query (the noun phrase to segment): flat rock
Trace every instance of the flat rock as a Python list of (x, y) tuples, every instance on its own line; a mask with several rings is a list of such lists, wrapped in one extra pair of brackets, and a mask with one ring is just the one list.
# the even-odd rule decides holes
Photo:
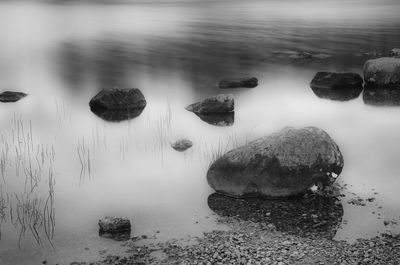
[(363, 68), (364, 74), (364, 80), (367, 86), (372, 87), (380, 87), (384, 88), (391, 87), (400, 87), (400, 58), (388, 57), (383, 57), (381, 58), (373, 59), (369, 60), (365, 63)]
[(177, 151), (182, 152), (188, 149), (193, 146), (193, 142), (187, 139), (180, 139), (170, 144), (172, 148), (176, 150)]
[(100, 219), (98, 223), (100, 228), (100, 232), (114, 233), (118, 233), (131, 230), (131, 225), (129, 219), (123, 217), (109, 216), (103, 217), (105, 218)]
[(324, 130), (313, 127), (298, 129), (289, 127), (271, 135), (257, 139), (246, 145), (230, 151), (212, 163), (207, 173), (207, 179), (210, 186), (219, 193), (234, 197), (278, 197), (295, 196), (305, 193), (316, 183), (330, 185), (341, 172), (343, 167), (343, 158), (338, 146)]
[(0, 94), (0, 101), (3, 102), (14, 102), (18, 101), (23, 98), (27, 96), (27, 94), (20, 92), (5, 91)]
[(200, 102), (194, 103), (186, 107), (186, 110), (193, 112), (197, 114), (207, 114), (226, 113), (233, 112), (234, 110), (234, 99), (232, 94), (219, 94), (219, 95), (207, 98)]
[(237, 88), (253, 88), (257, 86), (258, 84), (258, 79), (254, 77), (246, 77), (244, 78), (225, 78), (219, 81), (218, 85), (220, 89)]
[(135, 88), (127, 88), (125, 89), (115, 88), (112, 89), (104, 89), (102, 90), (90, 100), (89, 104), (92, 110), (93, 109), (121, 110), (132, 109), (143, 109), (146, 105), (146, 101), (142, 93), (139, 89)]

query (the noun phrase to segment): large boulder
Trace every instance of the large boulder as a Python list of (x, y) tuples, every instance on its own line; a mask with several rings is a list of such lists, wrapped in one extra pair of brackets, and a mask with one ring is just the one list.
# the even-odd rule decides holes
[(234, 99), (232, 94), (219, 94), (219, 95), (207, 98), (200, 102), (194, 103), (186, 107), (186, 110), (193, 112), (197, 114), (207, 114), (226, 113), (233, 112), (234, 110)]
[(323, 98), (327, 98), (333, 100), (338, 100), (343, 101), (353, 99), (359, 96), (363, 88), (363, 81), (362, 77), (358, 74), (354, 73), (347, 73), (325, 72), (318, 72), (311, 81), (310, 86), (315, 94), (319, 97)]
[(389, 51), (389, 56), (394, 57), (400, 57), (400, 48), (395, 48)]
[(15, 102), (27, 96), (27, 94), (21, 92), (5, 91), (0, 94), (0, 101), (3, 102)]
[(244, 78), (225, 78), (220, 80), (218, 85), (220, 89), (237, 88), (253, 88), (257, 86), (258, 84), (258, 79), (254, 77), (246, 77)]
[(326, 132), (319, 128), (311, 127), (296, 129), (289, 127), (271, 135), (257, 139), (246, 145), (230, 151), (212, 163), (207, 173), (207, 179), (210, 186), (219, 193), (235, 197), (282, 197), (299, 195), (308, 191), (314, 184), (319, 183), (326, 185), (331, 184), (341, 172), (343, 167), (343, 158), (339, 148)]
[(384, 57), (380, 58), (374, 59), (369, 60), (365, 63), (363, 68), (364, 74), (364, 80), (367, 86), (384, 87), (382, 88), (389, 87), (400, 87), (400, 58), (388, 57)]
[(146, 101), (142, 93), (139, 89), (135, 88), (119, 89), (121, 88), (114, 88), (112, 89), (103, 89), (96, 95), (91, 99), (89, 104), (92, 110), (93, 109), (121, 110), (134, 109), (143, 109), (146, 105)]

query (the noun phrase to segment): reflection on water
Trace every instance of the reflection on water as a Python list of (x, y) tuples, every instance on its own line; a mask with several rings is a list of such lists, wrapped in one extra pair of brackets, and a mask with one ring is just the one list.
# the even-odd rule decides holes
[(128, 120), (138, 117), (143, 111), (144, 108), (135, 108), (137, 109), (117, 110), (97, 109), (91, 109), (91, 111), (99, 117), (106, 121), (117, 122)]
[[(386, 0), (379, 3), (352, 1), (340, 2), (293, 1), (284, 5), (275, 1), (224, 1), (159, 4), (59, 5), (5, 2), (0, 3), (2, 47), (0, 51), (0, 90), (25, 91), (30, 96), (13, 104), (0, 104), (1, 151), (0, 218), (1, 229), (0, 264), (27, 264), (43, 262), (67, 263), (79, 256), (84, 260), (97, 258), (99, 250), (120, 248), (114, 241), (99, 237), (97, 221), (105, 215), (127, 216), (133, 223), (132, 237), (160, 232), (157, 236), (161, 240), (189, 235), (198, 235), (217, 227), (209, 206), (217, 212), (231, 199), (212, 196), (205, 177), (208, 166), (220, 153), (288, 126), (316, 126), (325, 129), (339, 145), (345, 158), (342, 180), (351, 187), (349, 192), (368, 197), (376, 191), (376, 203), (361, 207), (327, 201), (280, 202), (285, 212), (268, 202), (250, 201), (247, 206), (263, 210), (281, 231), (299, 228), (298, 234), (315, 225), (318, 232), (331, 236), (343, 218), (342, 226), (338, 228), (336, 238), (352, 240), (386, 231), (382, 220), (370, 212), (379, 213), (382, 218), (398, 219), (399, 157), (400, 127), (396, 126), (400, 112), (399, 108), (374, 108), (367, 106), (359, 99), (344, 102), (321, 100), (309, 89), (309, 82), (317, 71), (346, 71), (360, 73), (365, 60), (400, 46), (399, 4), (395, 1)], [(250, 90), (234, 90), (235, 114), (224, 117), (195, 117), (184, 108), (198, 99), (221, 93), (215, 85), (224, 76), (257, 76), (260, 85)], [(133, 119), (133, 113), (101, 113), (99, 118), (90, 111), (87, 105), (91, 97), (105, 87), (138, 87), (146, 96), (149, 105)], [(181, 154), (168, 146), (170, 139), (188, 138), (194, 143), (192, 148)], [(342, 100), (358, 97), (354, 91), (348, 93), (322, 96)], [(315, 212), (304, 216), (307, 206)], [(390, 232), (396, 232), (399, 227), (390, 227)], [(364, 101), (373, 95), (364, 93)], [(241, 201), (236, 210), (244, 209)]]
[(236, 199), (215, 193), (208, 196), (208, 204), (211, 209), (218, 214), (224, 216), (234, 216), (244, 220), (249, 220), (259, 222), (265, 224), (272, 224), (280, 231), (292, 233), (302, 236), (310, 237), (321, 236), (331, 239), (335, 236), (337, 230), (342, 221), (343, 213), (343, 207), (338, 198), (317, 196), (309, 198), (285, 199), (264, 200), (260, 199)]
[(382, 88), (376, 87), (378, 88), (365, 87), (363, 94), (363, 100), (365, 104), (377, 106), (400, 106), (400, 89), (398, 88)]
[(330, 100), (346, 101), (354, 99), (358, 97), (361, 93), (363, 89), (362, 87), (347, 88), (341, 89), (329, 89), (317, 87), (312, 87), (312, 91), (316, 94), (315, 95), (321, 98), (332, 99)]
[(201, 120), (207, 123), (212, 125), (224, 127), (225, 126), (232, 126), (234, 122), (234, 112), (230, 112), (228, 113), (216, 114), (212, 114), (202, 115), (204, 114), (195, 113)]

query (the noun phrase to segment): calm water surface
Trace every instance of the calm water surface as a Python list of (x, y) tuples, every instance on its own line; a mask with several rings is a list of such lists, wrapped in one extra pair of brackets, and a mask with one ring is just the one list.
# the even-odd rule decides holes
[[(0, 182), (0, 264), (32, 264), (45, 260), (62, 264), (77, 260), (99, 259), (99, 251), (108, 249), (110, 253), (118, 252), (121, 243), (99, 237), (97, 220), (106, 215), (128, 216), (133, 224), (132, 236), (157, 234), (158, 240), (200, 235), (217, 227), (213, 213), (207, 205), (207, 197), (213, 192), (206, 183), (207, 168), (218, 150), (228, 150), (249, 140), (275, 132), (286, 126), (317, 126), (326, 130), (339, 145), (346, 161), (340, 181), (347, 188), (343, 199), (344, 217), (335, 239), (351, 240), (361, 237), (371, 237), (381, 232), (398, 233), (400, 220), (399, 196), (400, 178), (400, 107), (377, 107), (363, 103), (362, 96), (345, 102), (318, 98), (308, 86), (316, 71), (350, 71), (360, 73), (366, 60), (400, 46), (399, 4), (395, 1), (383, 1), (376, 6), (369, 1), (294, 1), (265, 3), (256, 1), (218, 1), (214, 3), (124, 4), (103, 5), (87, 4), (55, 5), (43, 3), (0, 2), (0, 90), (17, 90), (30, 94), (19, 102), (0, 105)], [(222, 92), (213, 85), (222, 77), (249, 75), (259, 77), (259, 86), (253, 89), (233, 90), (236, 112), (232, 126), (221, 127), (210, 125), (184, 109), (186, 105)], [(140, 88), (149, 103), (139, 117), (124, 122), (107, 122), (92, 113), (88, 105), (89, 99), (101, 89), (115, 86)], [(169, 142), (182, 137), (189, 138), (195, 145), (185, 153), (178, 153), (169, 147)], [(376, 199), (363, 207), (347, 204), (348, 200), (358, 197)], [(296, 59), (292, 56), (303, 51), (315, 53), (316, 59)], [(385, 227), (383, 220), (391, 221)]]

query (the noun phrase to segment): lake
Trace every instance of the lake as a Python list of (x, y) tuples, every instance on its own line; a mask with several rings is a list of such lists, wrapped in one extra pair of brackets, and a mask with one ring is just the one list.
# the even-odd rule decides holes
[[(400, 106), (377, 106), (359, 96), (351, 100), (341, 101), (318, 97), (310, 88), (309, 83), (317, 71), (347, 71), (362, 74), (362, 66), (366, 60), (387, 55), (391, 48), (400, 48), (400, 4), (396, 1), (309, 1), (206, 1), (98, 4), (61, 1), (57, 4), (29, 1), (5, 1), (0, 3), (0, 91), (11, 90), (26, 92), (28, 96), (15, 103), (0, 103), (0, 264), (37, 264), (45, 260), (51, 263), (65, 264), (77, 260), (97, 260), (100, 252), (115, 253), (123, 251), (119, 242), (99, 236), (97, 221), (105, 215), (126, 216), (132, 221), (132, 236), (148, 235), (160, 241), (198, 235), (220, 227), (206, 200), (213, 191), (207, 184), (206, 175), (209, 166), (217, 154), (287, 127), (316, 126), (326, 130), (339, 146), (344, 157), (344, 168), (339, 180), (346, 196), (341, 198), (344, 214), (334, 239), (352, 241), (385, 233), (400, 233), (400, 147)], [(148, 104), (139, 117), (119, 122), (107, 121), (91, 112), (88, 103), (101, 88), (134, 87), (141, 89)], [(235, 100), (235, 116), (221, 127), (208, 123), (185, 109), (187, 105), (220, 93), (233, 93)], [(215, 85), (222, 77), (256, 76), (260, 85), (251, 89), (220, 90)], [(173, 151), (169, 143), (178, 138), (189, 138), (195, 145), (184, 153)], [(365, 206), (349, 204), (348, 200), (362, 198)], [(312, 58), (301, 58), (304, 52), (312, 54)]]

